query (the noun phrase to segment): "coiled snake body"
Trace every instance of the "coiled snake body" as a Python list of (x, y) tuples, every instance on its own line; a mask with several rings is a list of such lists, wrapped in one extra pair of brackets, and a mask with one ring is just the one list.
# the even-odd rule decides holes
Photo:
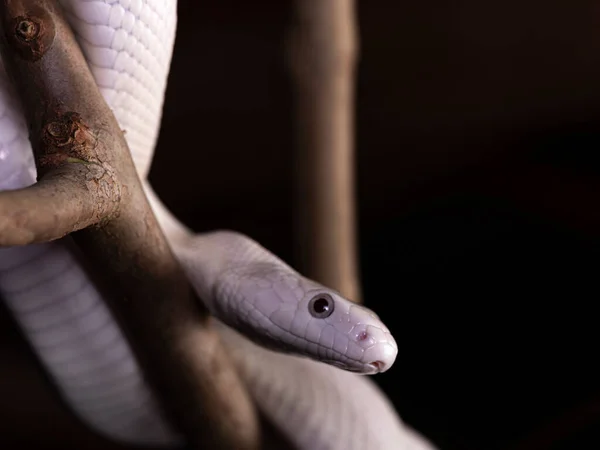
[[(391, 335), (376, 315), (301, 275), (252, 240), (235, 232), (217, 232), (196, 236), (179, 223), (146, 185), (148, 198), (194, 287), (212, 312), (223, 321), (218, 327), (254, 400), (262, 411), (299, 449), (428, 449), (432, 446), (400, 421), (392, 406), (370, 380), (350, 372), (374, 373), (388, 369), (396, 357), (397, 347)], [(168, 427), (139, 369), (124, 336), (98, 292), (69, 250), (68, 237), (55, 243), (0, 249), (0, 293), (59, 390), (78, 417), (98, 432), (118, 441), (174, 447), (182, 439)], [(158, 131), (167, 76), (174, 40), (176, 20), (176, 0), (61, 0), (98, 85), (125, 133), (141, 178), (147, 176)], [(3, 70), (0, 74), (0, 190), (24, 187), (35, 182), (35, 172), (27, 130), (12, 89)], [(276, 352), (264, 349), (256, 343), (273, 348)]]

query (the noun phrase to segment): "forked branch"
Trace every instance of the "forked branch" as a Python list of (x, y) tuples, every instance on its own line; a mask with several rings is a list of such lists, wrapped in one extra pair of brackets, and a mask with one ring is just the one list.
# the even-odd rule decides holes
[(74, 231), (73, 239), (95, 270), (103, 286), (110, 294), (112, 309), (121, 321), (139, 361), (165, 410), (176, 427), (198, 448), (254, 449), (259, 447), (259, 428), (254, 408), (217, 335), (211, 326), (208, 314), (197, 299), (166, 241), (149, 206), (119, 125), (101, 95), (56, 0), (0, 0), (1, 48), (5, 65), (18, 91), (27, 120), (38, 173), (38, 183), (29, 188), (0, 193), (0, 246), (19, 245), (56, 239)]

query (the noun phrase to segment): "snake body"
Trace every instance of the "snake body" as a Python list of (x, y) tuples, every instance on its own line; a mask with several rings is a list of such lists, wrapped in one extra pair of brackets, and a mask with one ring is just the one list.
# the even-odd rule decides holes
[[(432, 445), (402, 423), (390, 403), (369, 379), (350, 372), (371, 373), (386, 370), (395, 360), (397, 348), (388, 330), (370, 310), (353, 304), (336, 293), (305, 278), (251, 239), (236, 233), (222, 232), (194, 235), (174, 218), (146, 183), (146, 193), (161, 224), (194, 287), (217, 317), (219, 330), (258, 408), (300, 449), (430, 449)], [(0, 250), (0, 294), (59, 390), (78, 417), (95, 430), (111, 438), (128, 443), (174, 447), (182, 440), (166, 423), (126, 341), (107, 306), (72, 253), (68, 237), (56, 242)], [(147, 176), (159, 125), (176, 24), (176, 0), (61, 0), (101, 91), (123, 129), (142, 180)], [(27, 186), (35, 182), (35, 172), (25, 124), (5, 73), (0, 71), (0, 190)], [(326, 308), (310, 308), (323, 300), (330, 302)], [(286, 354), (266, 350), (265, 345)]]

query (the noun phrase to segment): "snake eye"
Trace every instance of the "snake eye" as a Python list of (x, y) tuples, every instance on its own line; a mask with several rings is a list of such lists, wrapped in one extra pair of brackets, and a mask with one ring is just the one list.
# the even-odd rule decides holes
[(334, 309), (334, 300), (330, 295), (326, 294), (318, 294), (310, 301), (309, 306), (309, 311), (312, 316), (316, 318), (327, 318), (333, 313)]

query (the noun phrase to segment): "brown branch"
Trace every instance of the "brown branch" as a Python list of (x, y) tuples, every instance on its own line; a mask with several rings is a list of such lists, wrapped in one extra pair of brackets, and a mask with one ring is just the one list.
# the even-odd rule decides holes
[(292, 29), (291, 36), (290, 59), (295, 91), (296, 148), (297, 192), (297, 242), (301, 269), (310, 277), (336, 289), (357, 302), (362, 298), (358, 274), (354, 174), (354, 75), (357, 56), (357, 36), (354, 13), (354, 2), (350, 0), (296, 0), (295, 5), (297, 22)]
[[(76, 162), (64, 165), (41, 179), (39, 183), (29, 188), (0, 192), (0, 246), (19, 245), (50, 241), (62, 237), (67, 234), (97, 223), (100, 219), (110, 217), (119, 205), (118, 184), (113, 183), (111, 179), (105, 180), (107, 198), (101, 203), (99, 197), (103, 192), (97, 189), (96, 182), (102, 182), (103, 176), (110, 176), (101, 166)], [(109, 198), (114, 193), (114, 199)]]
[(17, 88), (28, 120), (30, 137), (34, 150), (39, 180), (33, 187), (0, 195), (0, 245), (16, 245), (55, 239), (75, 229), (74, 240), (113, 294), (111, 307), (123, 324), (142, 367), (169, 417), (193, 445), (206, 449), (220, 448), (251, 449), (258, 448), (259, 432), (257, 419), (253, 406), (208, 317), (192, 290), (164, 237), (145, 197), (126, 143), (117, 122), (101, 95), (56, 0), (0, 0), (0, 18), (3, 30), (1, 48), (5, 65)]

